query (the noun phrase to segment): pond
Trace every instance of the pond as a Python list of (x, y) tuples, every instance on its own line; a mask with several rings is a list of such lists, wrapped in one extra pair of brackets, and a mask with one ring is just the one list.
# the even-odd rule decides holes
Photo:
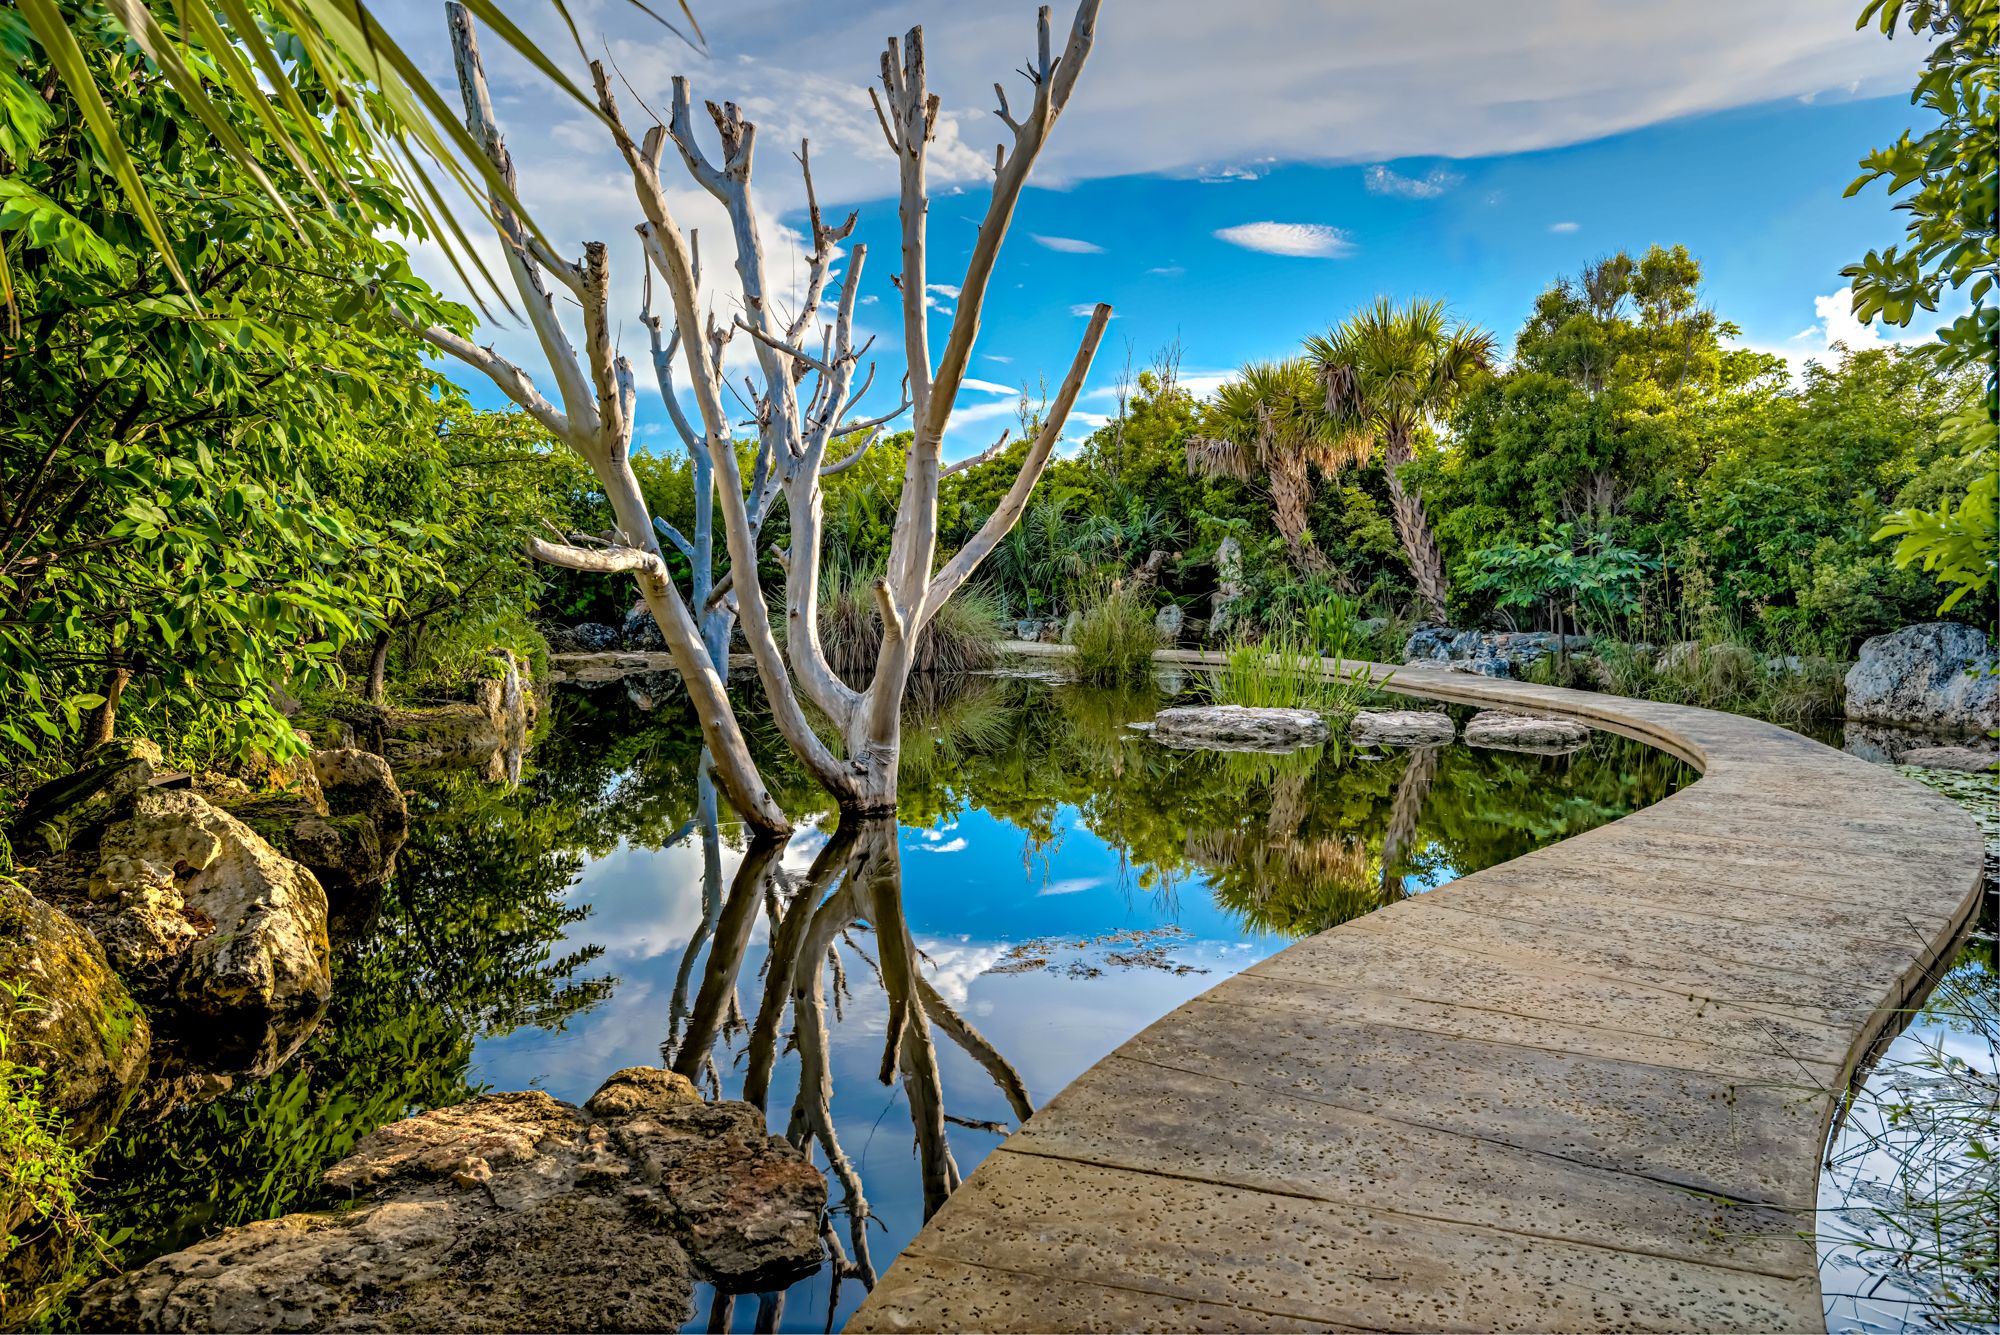
[[(1157, 1016), (1297, 938), (1603, 823), (1663, 797), (1694, 776), (1678, 759), (1605, 732), (1570, 756), (1541, 756), (1463, 747), (1403, 753), (1318, 747), (1284, 756), (1170, 751), (1128, 727), (1195, 684), (1111, 691), (1032, 677), (980, 676), (925, 688), (911, 704), (898, 819), (838, 829), (817, 789), (786, 763), (770, 727), (753, 725), (772, 790), (800, 822), (788, 842), (751, 845), (699, 777), (700, 735), (674, 691), (560, 689), (516, 789), (457, 774), (411, 783), (412, 835), (396, 876), (366, 921), (337, 925), (335, 999), (322, 1026), (288, 1068), (147, 1128), (129, 1128), (100, 1161), (95, 1204), (132, 1233), (123, 1244), (130, 1264), (230, 1225), (320, 1203), (319, 1174), (376, 1125), (488, 1089), (537, 1088), (578, 1103), (622, 1066), (672, 1064), (712, 1093), (762, 1103), (774, 1133), (795, 1131), (827, 1174), (839, 1259), (782, 1295), (702, 1295), (694, 1328), (837, 1329), (951, 1185), (974, 1168), (1024, 1115)], [(929, 1017), (887, 1055), (892, 1005), (914, 989)], [(859, 852), (868, 871), (841, 876)]]
[(1987, 836), (1987, 874), (1982, 904), (1967, 933), (1903, 1028), (1884, 1046), (1839, 1111), (1820, 1184), (1819, 1251), (1829, 1332), (2000, 1330), (2000, 1070), (2000, 777), (1903, 767), (1902, 772), (1962, 804), (1979, 820)]

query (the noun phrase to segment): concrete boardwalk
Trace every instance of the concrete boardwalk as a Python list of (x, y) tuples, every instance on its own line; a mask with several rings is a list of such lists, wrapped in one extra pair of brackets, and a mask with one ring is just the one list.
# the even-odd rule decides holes
[(1894, 773), (1748, 717), (1419, 668), (1379, 668), (1402, 694), (1576, 716), (1683, 756), (1703, 777), (1664, 801), (1608, 825), (1301, 941), (1163, 1017), (1065, 1088), (980, 1166), (888, 1270), (847, 1330), (1824, 1330), (1811, 1220), (1819, 1165), (1837, 1094), (1977, 905), (1981, 836), (1964, 812)]

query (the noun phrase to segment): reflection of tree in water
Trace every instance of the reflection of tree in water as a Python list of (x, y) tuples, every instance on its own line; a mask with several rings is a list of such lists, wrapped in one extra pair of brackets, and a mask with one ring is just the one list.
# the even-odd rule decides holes
[[(847, 993), (839, 951), (843, 942), (871, 967), (887, 1001), (888, 1017), (878, 1078), (886, 1086), (900, 1080), (911, 1113), (926, 1219), (961, 1182), (950, 1145), (947, 1114), (937, 1058), (938, 1035), (958, 1046), (989, 1075), (1019, 1120), (1033, 1113), (1027, 1089), (1015, 1068), (929, 983), (904, 915), (898, 825), (893, 819), (847, 821), (833, 831), (796, 884), (782, 866), (783, 841), (755, 840), (746, 850), (705, 936), (708, 946), (699, 989), (684, 1018), (676, 1006), (661, 1053), (671, 1069), (717, 1089), (715, 1045), (741, 1030), (730, 1024), (747, 950), (760, 909), (771, 924), (764, 974), (745, 1049), (743, 1099), (768, 1112), (773, 1070), (783, 1051), (797, 1052), (800, 1076), (785, 1135), (810, 1159), (822, 1162), (839, 1190), (846, 1240), (829, 1219), (822, 1224), (834, 1277), (828, 1309), (829, 1324), (847, 1278), (872, 1288), (876, 1275), (866, 1232), (871, 1216), (862, 1180), (836, 1133), (828, 1003), (838, 1012)], [(764, 1295), (757, 1328), (767, 1329), (779, 1310), (776, 1295)], [(719, 1294), (710, 1326), (727, 1326), (729, 1297)], [(855, 939), (856, 933), (874, 937), (874, 956)], [(1005, 1134), (1005, 1126), (960, 1122)], [(700, 950), (699, 939), (688, 948), (688, 960)]]

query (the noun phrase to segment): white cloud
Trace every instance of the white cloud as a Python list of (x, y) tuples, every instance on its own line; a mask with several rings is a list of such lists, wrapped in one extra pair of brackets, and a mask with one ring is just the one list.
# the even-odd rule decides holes
[(988, 353), (990, 354), (983, 354), (986, 360), (1001, 364), (1011, 364), (1013, 359), (1009, 356)]
[(960, 383), (961, 390), (970, 390), (992, 394), (1018, 396), (1018, 388), (995, 382), (965, 376)]
[(1347, 234), (1337, 228), (1323, 224), (1261, 221), (1218, 229), (1214, 234), (1218, 239), (1243, 248), (1275, 255), (1320, 258), (1340, 258), (1352, 253), (1354, 247)]
[[(1070, 314), (1075, 317), (1084, 318), (1090, 317), (1095, 311), (1096, 303), (1074, 303), (1070, 308)], [(1118, 318), (1114, 312), (1111, 318)]]
[(961, 290), (960, 286), (944, 283), (927, 283), (925, 291), (939, 294), (947, 298), (955, 300), (960, 296)]
[(1099, 887), (1107, 883), (1103, 877), (1073, 877), (1054, 880), (1044, 885), (1038, 892), (1038, 897), (1058, 896), (1081, 892)]
[(1742, 346), (1783, 358), (1795, 375), (1808, 363), (1839, 364), (1847, 353), (1923, 341), (1919, 335), (1888, 336), (1879, 325), (1861, 322), (1851, 311), (1851, 289), (1843, 288), (1836, 292), (1814, 297), (1815, 323), (1775, 346), (1747, 340)]
[(1557, 234), (1568, 234), (1577, 232), (1581, 225), (1574, 221), (1559, 221), (1549, 226), (1549, 232)]
[(1373, 193), (1413, 199), (1426, 199), (1437, 198), (1463, 181), (1462, 177), (1439, 166), (1420, 178), (1401, 175), (1384, 166), (1377, 165), (1369, 167), (1364, 177), (1366, 189)]
[(1052, 251), (1070, 254), (1104, 254), (1104, 247), (1088, 241), (1069, 237), (1031, 234), (1033, 240), (1043, 247)]
[(1196, 179), (1202, 183), (1234, 183), (1255, 181), (1261, 179), (1263, 174), (1254, 168), (1240, 165), (1227, 165), (1220, 168), (1203, 168), (1196, 171)]
[(1148, 276), (1171, 277), (1179, 277), (1185, 273), (1184, 267), (1179, 265), (1167, 265), (1150, 268), (1145, 271)]
[(956, 837), (942, 842), (932, 843), (927, 842), (914, 846), (911, 851), (915, 851), (939, 853), (953, 853), (964, 850), (969, 846), (967, 840), (962, 837)]

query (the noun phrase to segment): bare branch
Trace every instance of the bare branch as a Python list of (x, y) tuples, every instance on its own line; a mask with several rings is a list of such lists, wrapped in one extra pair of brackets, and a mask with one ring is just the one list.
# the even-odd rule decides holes
[(931, 581), (917, 623), (919, 630), (964, 582), (1017, 521), (1056, 444), (1088, 370), (1109, 319), (1112, 307), (1102, 302), (1096, 306), (1070, 368), (1012, 486), (987, 521)]
[(652, 520), (654, 528), (659, 535), (667, 539), (685, 556), (692, 562), (695, 558), (693, 543), (667, 520), (655, 515)]
[(735, 327), (743, 329), (759, 342), (814, 369), (827, 373), (831, 370), (826, 362), (807, 353), (801, 349), (745, 322), (738, 316), (733, 322)]
[(667, 572), (657, 553), (634, 547), (616, 547), (593, 549), (554, 543), (531, 537), (526, 540), (525, 549), (530, 559), (579, 571), (597, 573), (643, 573), (665, 580)]
[(498, 388), (553, 435), (566, 442), (571, 439), (572, 428), (568, 419), (536, 390), (529, 375), (488, 347), (480, 347), (440, 326), (418, 326), (391, 307), (386, 307), (393, 318), (434, 346), (487, 375)]
[(946, 477), (978, 467), (998, 457), (1004, 450), (1012, 434), (1012, 428), (1004, 429), (999, 438), (994, 444), (978, 454), (944, 467), (941, 471), (940, 477)]

